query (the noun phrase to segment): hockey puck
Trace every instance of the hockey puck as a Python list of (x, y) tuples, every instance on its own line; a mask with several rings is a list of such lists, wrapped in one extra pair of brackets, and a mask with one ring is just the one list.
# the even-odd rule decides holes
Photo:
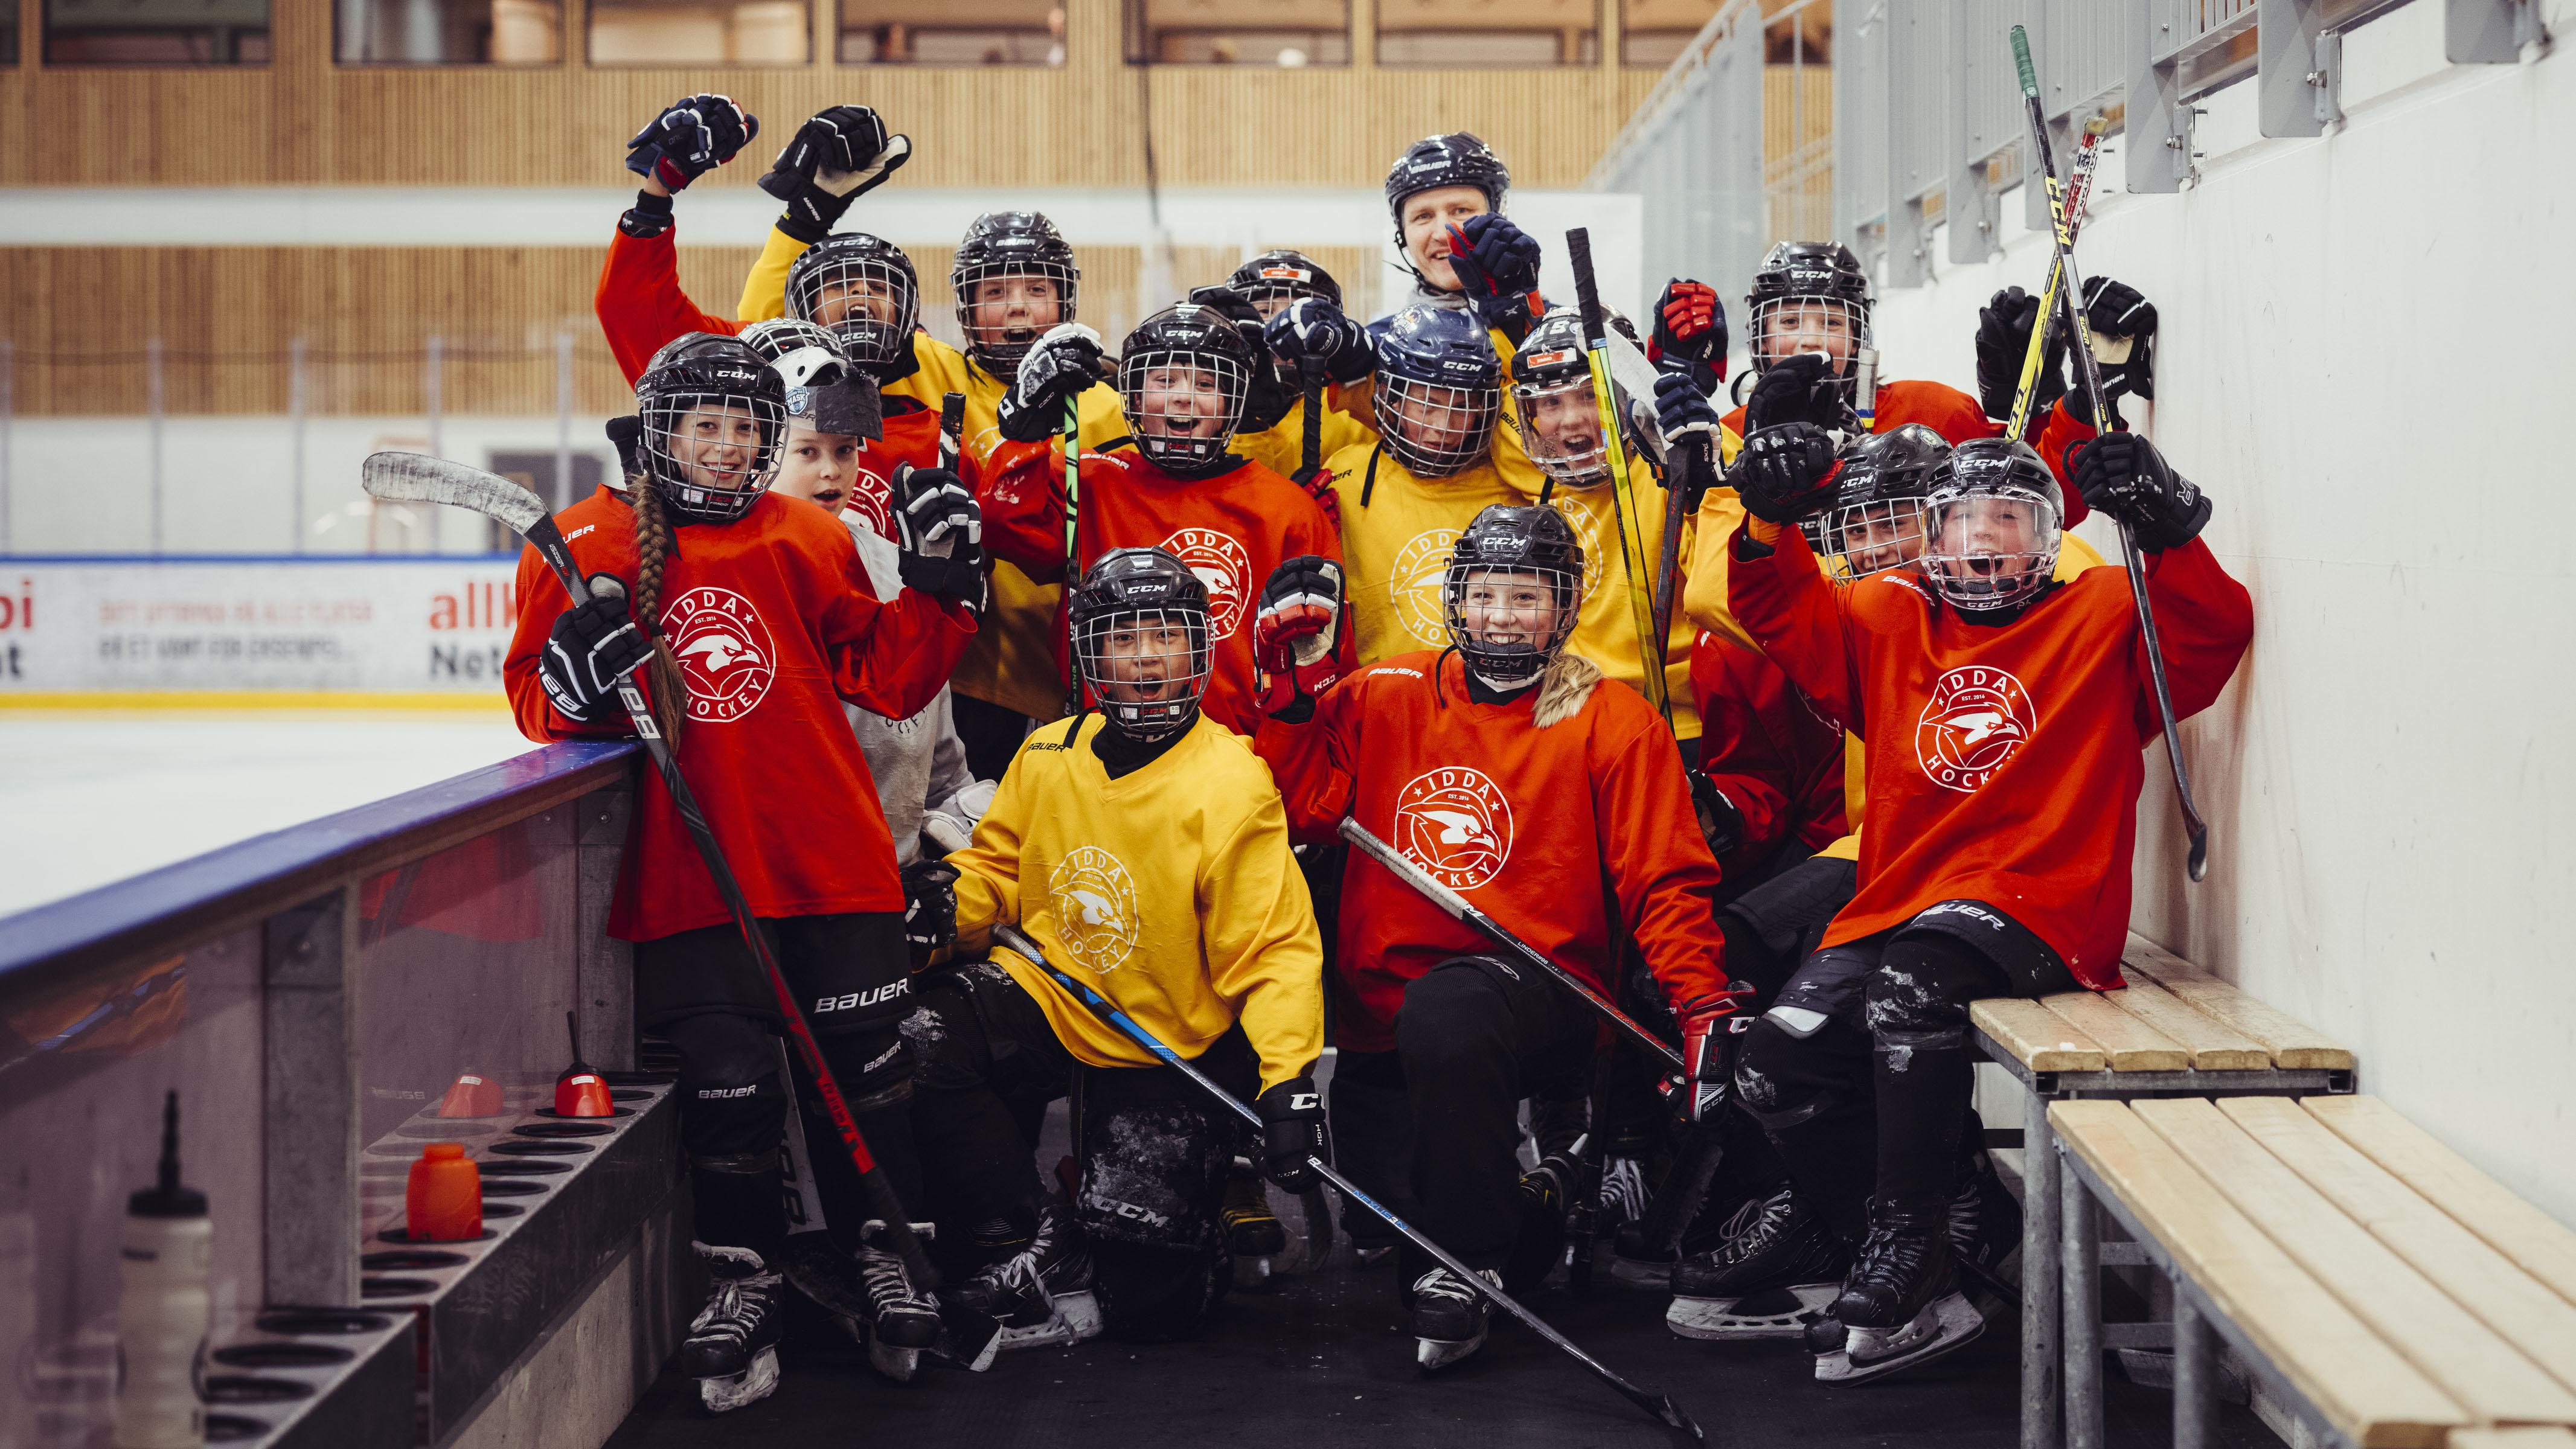
[(216, 1362), (238, 1368), (317, 1368), (350, 1361), (355, 1355), (350, 1351), (333, 1345), (287, 1342), (240, 1344), (215, 1350), (209, 1356)]
[(526, 1124), (514, 1130), (518, 1137), (542, 1139), (592, 1137), (611, 1135), (615, 1129), (595, 1121), (562, 1121)]
[(204, 1379), (203, 1397), (209, 1403), (242, 1404), (281, 1403), (312, 1397), (313, 1386), (294, 1380), (243, 1375), (215, 1375)]
[(514, 1157), (544, 1157), (582, 1155), (596, 1150), (591, 1146), (583, 1143), (556, 1141), (510, 1139), (491, 1144), (487, 1151)]
[(389, 1326), (389, 1320), (382, 1316), (368, 1313), (307, 1310), (264, 1314), (257, 1319), (255, 1325), (260, 1331), (283, 1336), (333, 1335), (351, 1335), (381, 1331)]

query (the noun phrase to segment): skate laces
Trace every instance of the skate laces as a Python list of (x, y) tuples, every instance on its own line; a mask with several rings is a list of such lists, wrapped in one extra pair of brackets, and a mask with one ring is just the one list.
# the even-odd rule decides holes
[(1729, 1234), (1718, 1258), (1723, 1265), (1742, 1262), (1773, 1243), (1791, 1228), (1798, 1216), (1796, 1200), (1792, 1191), (1784, 1190), (1768, 1198), (1749, 1201), (1729, 1222)]
[[(1426, 1298), (1436, 1298), (1464, 1302), (1477, 1302), (1480, 1298), (1467, 1283), (1446, 1267), (1434, 1267), (1413, 1285), (1413, 1295), (1417, 1301)], [(1499, 1275), (1489, 1271), (1478, 1274), (1499, 1287)]]
[(780, 1275), (774, 1272), (736, 1277), (717, 1277), (709, 1300), (691, 1326), (692, 1337), (702, 1338), (723, 1335), (745, 1340), (756, 1329), (771, 1307), (771, 1291), (780, 1283)]
[(1882, 1286), (1894, 1286), (1917, 1275), (1946, 1239), (1949, 1224), (1946, 1204), (1930, 1213), (1906, 1206), (1872, 1203), (1870, 1231), (1858, 1254), (1853, 1273), (1855, 1280)]

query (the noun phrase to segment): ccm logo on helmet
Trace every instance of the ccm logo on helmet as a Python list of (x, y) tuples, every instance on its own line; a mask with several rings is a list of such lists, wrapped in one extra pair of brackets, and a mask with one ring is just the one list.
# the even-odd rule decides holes
[(854, 1010), (889, 1000), (897, 996), (908, 994), (909, 988), (908, 980), (899, 980), (870, 990), (820, 998), (814, 1008), (818, 1013), (839, 1010)]

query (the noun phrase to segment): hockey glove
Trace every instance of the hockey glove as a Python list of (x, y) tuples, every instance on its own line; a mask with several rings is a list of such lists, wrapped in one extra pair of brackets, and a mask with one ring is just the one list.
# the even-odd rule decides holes
[(1063, 430), (1066, 404), (1095, 383), (1115, 376), (1115, 363), (1105, 355), (1098, 332), (1079, 324), (1060, 324), (1041, 336), (1022, 359), (1012, 386), (998, 404), (997, 428), (1005, 438), (1023, 442), (1037, 442)]
[(622, 588), (614, 594), (596, 590), (591, 600), (564, 611), (553, 624), (546, 649), (539, 656), (539, 680), (557, 712), (574, 723), (594, 723), (601, 717), (600, 704), (615, 692), (620, 680), (651, 656), (651, 646), (634, 624)]
[(1822, 429), (1806, 422), (1792, 422), (1756, 431), (1747, 440), (1729, 476), (1748, 512), (1767, 522), (1784, 526), (1798, 523), (1822, 510), (1832, 498), (1831, 480), (1836, 464), (1834, 444)]
[(1745, 821), (1740, 809), (1701, 771), (1695, 769), (1688, 772), (1695, 814), (1712, 855), (1721, 859), (1730, 854), (1742, 843)]
[(1666, 373), (1687, 372), (1703, 394), (1714, 392), (1723, 375), (1730, 342), (1725, 311), (1713, 288), (1695, 281), (1671, 279), (1656, 303), (1654, 326), (1646, 350), (1650, 362)]
[(1682, 1036), (1683, 1075), (1675, 1085), (1682, 1089), (1677, 1104), (1687, 1121), (1701, 1121), (1724, 1101), (1729, 1069), (1723, 1039), (1734, 1031), (1732, 1018), (1753, 999), (1755, 989), (1743, 981), (1730, 981), (1723, 992), (1697, 997), (1674, 1008)]
[(731, 160), (758, 133), (758, 122), (726, 95), (701, 94), (683, 99), (667, 108), (628, 142), (627, 169), (656, 180), (675, 193), (708, 171)]
[(2197, 487), (2170, 468), (2153, 444), (2137, 434), (2116, 431), (2078, 445), (2073, 453), (2072, 480), (2088, 505), (2129, 525), (2140, 548), (2153, 552), (2177, 546), (2198, 535), (2212, 512), (2210, 501)]
[(1500, 214), (1478, 215), (1448, 229), (1451, 266), (1472, 306), (1488, 328), (1506, 328), (1527, 323), (1545, 311), (1538, 292), (1542, 245)]
[(1820, 351), (1791, 355), (1761, 373), (1746, 404), (1747, 433), (1788, 423), (1803, 423), (1830, 430), (1857, 431), (1857, 420), (1843, 396), (1842, 380), (1834, 375), (1832, 359)]
[(979, 617), (985, 606), (980, 507), (955, 473), (945, 469), (926, 469), (900, 464), (893, 483), (899, 550), (899, 575), (904, 586), (954, 600)]
[(1332, 1162), (1331, 1141), (1322, 1097), (1311, 1078), (1303, 1076), (1283, 1081), (1261, 1093), (1255, 1102), (1264, 1124), (1265, 1151), (1264, 1172), (1269, 1180), (1287, 1192), (1302, 1193), (1321, 1181), (1308, 1159), (1315, 1158), (1328, 1165)]
[(961, 873), (944, 861), (925, 859), (903, 868), (900, 874), (905, 893), (904, 936), (917, 964), (955, 940), (958, 902), (954, 887)]
[(1333, 382), (1348, 385), (1368, 376), (1375, 366), (1374, 348), (1364, 328), (1351, 320), (1330, 302), (1320, 298), (1300, 298), (1271, 317), (1264, 328), (1264, 342), (1275, 354), (1298, 360), (1301, 366), (1320, 367)]
[(643, 430), (641, 417), (635, 414), (609, 418), (605, 425), (605, 434), (618, 452), (622, 479), (634, 478), (644, 471), (644, 463), (640, 453), (640, 442)]
[[(1980, 312), (1975, 339), (1976, 371), (1980, 404), (1989, 418), (2000, 421), (2010, 419), (2041, 301), (2015, 286), (1996, 292)], [(2035, 423), (2066, 390), (2064, 375), (2065, 340), (2060, 329), (2052, 331), (2037, 380), (2031, 417)]]
[[(2118, 426), (2117, 399), (2126, 394), (2153, 401), (2152, 353), (2157, 329), (2157, 309), (2135, 289), (2101, 276), (2086, 281), (2084, 317), (2107, 401), (2114, 403), (2114, 427)], [(2092, 425), (2089, 400), (2080, 394), (2069, 400), (2069, 408), (2080, 419)]]
[(1315, 701), (1338, 681), (1340, 664), (1334, 653), (1344, 601), (1342, 569), (1335, 561), (1309, 555), (1287, 559), (1272, 573), (1262, 592), (1255, 622), (1254, 647), (1259, 708), (1292, 724), (1311, 717)]
[(1220, 284), (1196, 287), (1187, 294), (1187, 302), (1214, 310), (1229, 318), (1256, 360), (1248, 378), (1244, 412), (1235, 432), (1238, 437), (1263, 432), (1277, 425), (1298, 399), (1295, 381), (1283, 375), (1274, 354), (1265, 346), (1264, 319), (1250, 300), (1229, 286)]
[(907, 135), (888, 135), (881, 119), (867, 106), (840, 105), (825, 110), (806, 121), (758, 182), (762, 189), (787, 205), (778, 227), (790, 236), (809, 243), (821, 240), (841, 218), (853, 200), (880, 185), (910, 159), (911, 144)]
[(1694, 371), (1678, 371), (1659, 374), (1655, 383), (1657, 419), (1668, 456), (1675, 464), (1657, 475), (1666, 488), (1673, 486), (1673, 474), (1678, 471), (1682, 445), (1693, 438), (1706, 440), (1708, 467), (1695, 468), (1684, 503), (1686, 512), (1697, 513), (1708, 487), (1717, 481), (1715, 460), (1721, 456), (1721, 420), (1703, 392)]

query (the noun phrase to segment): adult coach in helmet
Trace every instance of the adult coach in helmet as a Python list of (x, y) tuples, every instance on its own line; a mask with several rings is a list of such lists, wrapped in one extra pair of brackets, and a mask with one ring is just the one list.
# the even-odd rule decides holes
[(1409, 146), (1392, 164), (1384, 185), (1398, 245), (1417, 286), (1413, 301), (1472, 308), (1484, 323), (1516, 341), (1545, 309), (1537, 297), (1541, 247), (1504, 216), (1511, 176), (1500, 157), (1472, 133), (1460, 132), (1428, 137)]
[[(1438, 565), (1442, 644), (1397, 654), (1324, 690), (1281, 700), (1255, 741), (1279, 779), (1292, 828), (1309, 838), (1329, 837), (1346, 815), (1393, 845), (1570, 972), (1610, 993), (1621, 936), (1630, 938), (1681, 1017), (1701, 1030), (1727, 1009), (1719, 954), (1707, 928), (1718, 871), (1690, 818), (1681, 756), (1662, 720), (1635, 691), (1604, 686), (1599, 670), (1564, 646), (1576, 627), (1587, 560), (1564, 519), (1551, 508), (1504, 504), (1483, 509), (1447, 544)], [(1524, 1178), (1517, 1161), (1517, 1102), (1580, 1078), (1594, 1058), (1597, 1019), (1563, 987), (1490, 956), (1487, 942), (1355, 851), (1345, 869), (1335, 962), (1337, 1064), (1332, 1105), (1346, 1167), (1487, 1280), (1524, 1288), (1545, 1275), (1561, 1246), (1568, 1174), (1554, 1159)], [(1421, 1362), (1434, 1367), (1471, 1352), (1484, 1336), (1488, 1307), (1469, 1287), (1425, 1259), (1407, 1265)], [(1326, 640), (1347, 623), (1342, 596), (1295, 563), (1273, 591), (1279, 632)]]
[[(1276, 790), (1248, 743), (1199, 711), (1211, 673), (1211, 600), (1195, 569), (1159, 548), (1110, 550), (1070, 593), (1070, 630), (1091, 710), (1033, 733), (1012, 764), (969, 849), (910, 875), (916, 945), (982, 953), (995, 922), (1016, 921), (1058, 968), (1081, 976), (1161, 1040), (1259, 1109), (1269, 1127), (1256, 1140), (1194, 1087), (1007, 948), (925, 981), (923, 1003), (904, 1030), (926, 1062), (915, 1096), (926, 1168), (946, 1240), (971, 1244), (985, 1266), (949, 1291), (1003, 1321), (1006, 1348), (1068, 1342), (1107, 1328), (1140, 1340), (1196, 1336), (1224, 1285), (1219, 1204), (1238, 1149), (1293, 1192), (1313, 1185), (1306, 1154), (1330, 1155), (1311, 1069), (1322, 1048), (1321, 945)], [(1032, 1125), (1078, 1082), (1080, 1182), (1069, 1208), (1031, 1194)]]

